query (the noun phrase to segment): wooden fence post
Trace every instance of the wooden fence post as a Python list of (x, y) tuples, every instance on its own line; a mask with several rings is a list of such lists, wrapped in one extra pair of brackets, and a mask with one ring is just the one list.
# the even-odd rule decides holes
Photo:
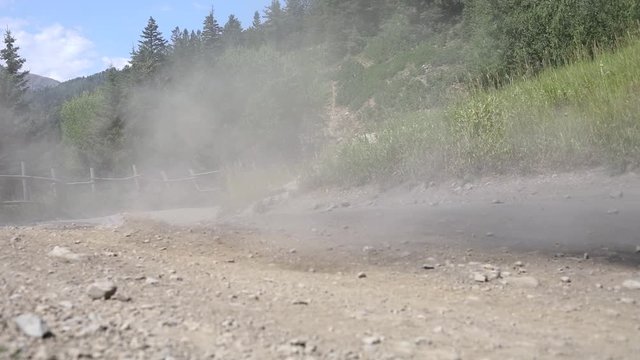
[(58, 195), (57, 192), (57, 183), (55, 170), (56, 169), (52, 168), (50, 170), (51, 177), (53, 180), (52, 184), (51, 185), (52, 189), (52, 193), (55, 199)]
[(197, 177), (196, 179), (195, 172), (191, 169), (189, 169), (189, 174), (193, 179), (193, 184), (197, 192), (198, 190), (199, 192), (199, 187), (197, 181)]
[(132, 167), (134, 184), (135, 184), (136, 191), (140, 192), (140, 184), (139, 182), (137, 168), (135, 164), (133, 164)]
[(168, 181), (168, 177), (165, 171), (161, 171), (161, 174), (165, 188), (167, 188), (167, 190), (170, 186)]
[(22, 161), (21, 164), (21, 174), (22, 178), (21, 183), (22, 181), (23, 201), (27, 202), (29, 198), (27, 183), (27, 179), (25, 178), (26, 174), (26, 166), (24, 161)]
[(96, 192), (95, 181), (95, 177), (94, 168), (90, 168), (90, 180), (92, 193), (94, 193)]

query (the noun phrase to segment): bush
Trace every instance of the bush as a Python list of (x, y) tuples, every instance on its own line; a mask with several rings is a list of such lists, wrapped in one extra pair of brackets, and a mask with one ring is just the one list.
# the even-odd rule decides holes
[(568, 0), (564, 1), (550, 0), (531, 1), (527, 0), (469, 0), (465, 10), (465, 19), (469, 33), (477, 39), (482, 39), (481, 51), (493, 53), (484, 58), (483, 71), (502, 77), (525, 72), (537, 72), (546, 65), (562, 65), (574, 60), (577, 52), (585, 50), (590, 55), (594, 55), (593, 51), (594, 47), (612, 49), (620, 37), (625, 37), (640, 19), (639, 7), (637, 0)]

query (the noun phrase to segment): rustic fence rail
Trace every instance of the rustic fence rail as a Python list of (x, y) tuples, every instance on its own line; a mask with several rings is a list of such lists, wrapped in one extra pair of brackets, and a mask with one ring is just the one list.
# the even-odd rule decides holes
[(89, 177), (85, 180), (65, 180), (57, 177), (55, 169), (50, 169), (50, 177), (42, 176), (28, 175), (25, 162), (20, 162), (20, 174), (0, 174), (0, 179), (6, 179), (20, 181), (21, 185), (21, 199), (13, 200), (4, 200), (0, 199), (0, 204), (9, 205), (38, 203), (38, 201), (33, 201), (31, 195), (31, 182), (50, 183), (50, 194), (57, 198), (59, 187), (89, 186), (93, 194), (98, 191), (96, 185), (100, 183), (122, 183), (131, 182), (134, 188), (138, 192), (142, 190), (141, 179), (148, 183), (161, 183), (167, 188), (176, 183), (191, 183), (196, 191), (205, 193), (210, 192), (217, 192), (222, 189), (219, 187), (204, 187), (197, 181), (205, 177), (219, 174), (222, 172), (217, 170), (202, 172), (196, 172), (191, 169), (188, 170), (188, 176), (172, 178), (168, 177), (166, 171), (159, 171), (160, 177), (153, 177), (139, 172), (135, 165), (131, 165), (132, 175), (124, 177), (102, 177), (96, 176), (94, 168), (89, 168)]

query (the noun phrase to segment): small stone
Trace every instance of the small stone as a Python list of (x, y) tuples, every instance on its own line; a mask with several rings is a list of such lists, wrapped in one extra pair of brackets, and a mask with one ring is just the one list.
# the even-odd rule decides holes
[(435, 264), (427, 263), (422, 265), (422, 269), (428, 270), (432, 270), (436, 268)]
[(414, 343), (419, 346), (424, 345), (432, 345), (432, 341), (424, 337), (419, 337), (415, 339), (414, 338)]
[(640, 253), (640, 245), (637, 245), (635, 249), (636, 254), (637, 253)]
[(159, 280), (155, 278), (151, 277), (146, 277), (145, 279), (145, 283), (148, 285), (157, 285), (159, 282)]
[(624, 197), (624, 193), (621, 191), (613, 191), (608, 195), (613, 199), (620, 199)]
[(19, 316), (14, 319), (14, 321), (20, 330), (25, 334), (31, 337), (40, 338), (45, 338), (53, 336), (53, 335), (45, 322), (41, 318), (34, 314), (30, 313), (26, 313)]
[(122, 302), (131, 302), (132, 300), (133, 299), (129, 296), (127, 296), (119, 293), (112, 297), (113, 301), (114, 300)]
[(567, 276), (564, 276), (559, 279), (564, 283), (571, 283), (572, 280)]
[(64, 260), (68, 262), (73, 262), (78, 261), (82, 259), (82, 255), (74, 253), (70, 250), (67, 248), (63, 247), (55, 246), (53, 250), (51, 250), (47, 255), (54, 258), (58, 258)]
[(294, 300), (292, 303), (292, 305), (305, 306), (309, 305), (310, 304), (310, 300), (305, 300), (297, 299), (299, 300)]
[(524, 267), (524, 263), (521, 261), (516, 261), (513, 266), (514, 268), (515, 269)]
[(363, 279), (361, 278), (366, 278), (367, 276), (367, 274), (363, 272), (359, 272), (357, 275), (358, 278)]
[(624, 304), (634, 305), (636, 304), (636, 300), (631, 298), (625, 298), (627, 297), (619, 299), (621, 300), (619, 301)]
[(341, 203), (341, 206), (344, 208), (350, 207), (351, 205), (351, 203), (347, 201), (345, 201)]
[(615, 215), (619, 214), (619, 210), (617, 209), (611, 209), (607, 211), (607, 214), (610, 215)]
[(623, 282), (622, 287), (632, 290), (640, 290), (640, 282), (639, 280), (635, 280), (631, 279)]
[(486, 274), (478, 273), (477, 272), (473, 274), (473, 280), (477, 282), (481, 282), (483, 283), (488, 281)]
[(293, 346), (301, 347), (305, 348), (307, 344), (306, 340), (302, 339), (293, 339), (289, 341), (289, 344)]
[(588, 253), (584, 253), (583, 255), (583, 259), (586, 260), (590, 259), (590, 254)]
[(493, 237), (496, 235), (492, 232), (488, 232), (484, 235), (486, 235), (486, 237)]
[(107, 300), (111, 298), (115, 294), (117, 290), (117, 286), (113, 282), (109, 281), (98, 281), (100, 282), (95, 282), (87, 287), (87, 294), (91, 299), (96, 300), (104, 299)]
[(381, 344), (383, 340), (381, 337), (377, 336), (370, 336), (368, 337), (364, 337), (362, 340), (362, 342), (366, 345), (370, 346), (377, 345)]
[(502, 200), (498, 199), (495, 199), (491, 202), (494, 204), (503, 204), (504, 202)]

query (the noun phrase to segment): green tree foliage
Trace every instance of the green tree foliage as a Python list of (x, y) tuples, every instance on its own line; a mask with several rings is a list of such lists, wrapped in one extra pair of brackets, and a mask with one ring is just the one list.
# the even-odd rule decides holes
[(265, 20), (263, 26), (265, 30), (267, 39), (280, 48), (283, 44), (286, 35), (285, 14), (283, 9), (279, 0), (272, 0), (271, 4), (266, 7), (264, 11), (264, 18)]
[(15, 45), (15, 40), (10, 30), (6, 30), (4, 36), (4, 47), (0, 52), (0, 59), (4, 64), (0, 69), (0, 106), (11, 111), (22, 113), (26, 111), (27, 105), (25, 101), (25, 94), (27, 90), (27, 81), (26, 77), (29, 71), (21, 71), (26, 60), (20, 56), (18, 52), (20, 48)]
[(236, 47), (242, 45), (243, 41), (243, 33), (242, 26), (240, 22), (235, 15), (231, 14), (228, 19), (227, 23), (224, 25), (221, 38), (225, 48)]
[(158, 72), (165, 63), (169, 48), (167, 40), (163, 36), (154, 18), (150, 17), (146, 26), (141, 34), (141, 38), (138, 43), (138, 47), (132, 52), (131, 65), (134, 71), (143, 79), (148, 79)]
[(615, 45), (620, 36), (625, 36), (627, 31), (633, 30), (640, 18), (637, 10), (639, 6), (636, 0), (568, 0), (564, 1), (546, 0), (533, 1), (527, 0), (472, 0), (467, 3), (466, 18), (470, 33), (483, 44), (480, 51), (492, 51), (494, 56), (482, 56), (491, 61), (486, 64), (487, 71), (500, 76), (517, 73), (538, 71), (547, 65), (559, 65), (572, 61), (579, 52), (586, 51), (590, 54), (595, 47), (609, 48)]
[(254, 15), (251, 27), (245, 30), (243, 34), (245, 39), (246, 45), (253, 47), (257, 47), (261, 46), (264, 42), (264, 31), (261, 16), (257, 10)]
[(25, 135), (35, 130), (31, 125), (28, 112), (29, 108), (25, 96), (27, 89), (26, 77), (29, 72), (21, 70), (26, 60), (19, 55), (19, 48), (15, 44), (15, 39), (9, 30), (6, 30), (4, 37), (4, 47), (0, 52), (0, 59), (3, 63), (0, 67), (0, 163), (7, 154), (13, 154), (18, 150)]
[[(93, 151), (154, 159), (159, 163), (183, 163), (197, 158), (211, 166), (264, 158), (296, 158), (313, 146), (317, 128), (326, 125), (330, 111), (347, 107), (351, 117), (367, 128), (404, 115), (430, 110), (466, 93), (464, 81), (470, 77), (514, 76), (527, 70), (536, 71), (543, 66), (564, 64), (579, 49), (610, 46), (639, 19), (640, 10), (635, 0), (538, 0), (272, 0), (262, 13), (256, 12), (251, 26), (244, 31), (236, 16), (230, 16), (224, 27), (219, 26), (212, 10), (205, 16), (201, 30), (173, 29), (169, 43), (164, 41), (152, 17), (143, 32), (139, 45), (132, 54), (132, 66), (121, 71), (111, 70), (99, 90), (78, 97), (79, 101), (66, 103), (63, 115), (65, 142), (80, 151)], [(110, 166), (120, 160), (100, 159), (97, 153), (84, 160)], [(100, 145), (90, 150), (87, 144), (92, 142)], [(139, 82), (141, 74), (152, 82)], [(155, 86), (161, 78), (163, 86)]]
[(220, 51), (222, 45), (221, 42), (221, 38), (223, 29), (221, 28), (214, 15), (214, 11), (212, 9), (205, 18), (203, 22), (203, 26), (202, 33), (201, 37), (203, 50), (208, 54), (213, 55), (220, 55), (215, 53)]
[(252, 24), (252, 28), (255, 29), (260, 29), (262, 25), (261, 15), (260, 15), (259, 11), (255, 11), (253, 18)]

